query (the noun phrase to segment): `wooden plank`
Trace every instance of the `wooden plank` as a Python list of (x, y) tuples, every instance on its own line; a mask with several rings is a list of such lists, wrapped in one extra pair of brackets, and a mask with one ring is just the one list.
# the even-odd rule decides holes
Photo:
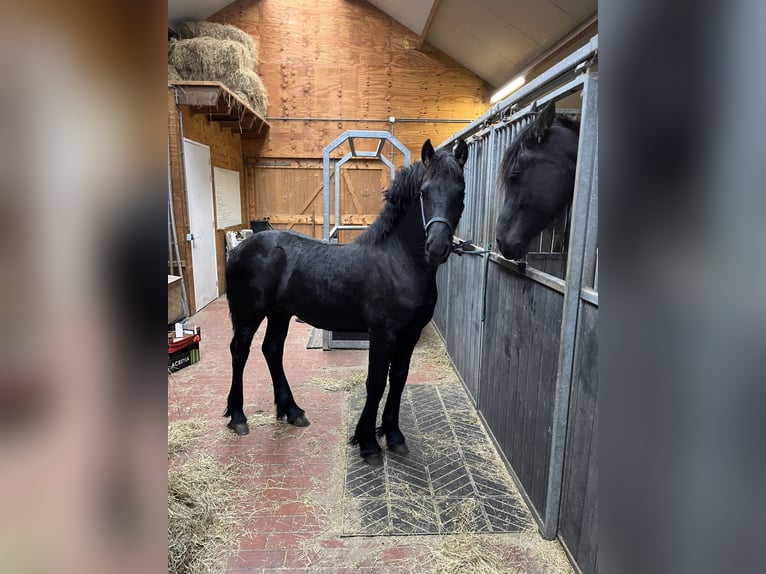
[(178, 91), (178, 101), (179, 105), (185, 105), (203, 107), (208, 108), (217, 106), (223, 85), (210, 85), (210, 83), (204, 83), (207, 85), (200, 85), (195, 88), (187, 87), (187, 82), (182, 85), (176, 83), (180, 89)]
[[(546, 328), (544, 334), (542, 346), (543, 353), (540, 377), (540, 386), (538, 390), (538, 407), (536, 417), (540, 423), (536, 435), (534, 456), (536, 468), (535, 475), (537, 484), (547, 485), (549, 469), (550, 447), (550, 432), (552, 421), (553, 398), (555, 394), (559, 344), (563, 301), (563, 296), (557, 292), (547, 289), (546, 296)], [(543, 510), (546, 497), (545, 486), (542, 486), (537, 502)]]
[(523, 424), (520, 432), (521, 448), (521, 460), (522, 474), (526, 477), (529, 484), (537, 484), (534, 479), (534, 462), (533, 458), (534, 448), (533, 438), (536, 430), (540, 423), (536, 418), (541, 358), (543, 354), (541, 340), (544, 327), (538, 315), (540, 304), (545, 295), (546, 287), (529, 280), (525, 280), (529, 295), (528, 306), (525, 310), (525, 328), (528, 334), (526, 338), (522, 353), (526, 355), (525, 366), (523, 409), (524, 407)]
[(536, 406), (534, 431), (531, 438), (532, 448), (532, 481), (536, 484), (547, 485), (547, 476), (549, 463), (550, 441), (550, 432), (552, 416), (551, 409), (551, 398), (555, 381), (558, 345), (558, 339), (560, 332), (561, 307), (563, 303), (563, 295), (549, 289), (544, 289), (540, 294), (540, 303), (539, 307), (542, 326), (539, 342), (539, 360), (537, 389), (535, 402)]
[(178, 99), (179, 105), (188, 105), (193, 113), (207, 114), (210, 121), (235, 121), (242, 125), (247, 124), (247, 129), (260, 126), (268, 127), (269, 123), (250, 107), (251, 106), (220, 82), (187, 81), (171, 82), (169, 83), (177, 88)]

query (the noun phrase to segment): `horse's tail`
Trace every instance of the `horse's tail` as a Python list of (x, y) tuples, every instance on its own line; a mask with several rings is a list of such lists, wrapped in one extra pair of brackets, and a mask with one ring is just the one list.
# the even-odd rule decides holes
[(242, 264), (242, 244), (240, 244), (229, 251), (225, 267), (225, 288), (230, 314), (233, 321), (236, 314), (237, 308), (241, 305), (242, 299), (245, 295), (244, 290), (247, 284), (247, 279), (242, 276), (244, 270)]

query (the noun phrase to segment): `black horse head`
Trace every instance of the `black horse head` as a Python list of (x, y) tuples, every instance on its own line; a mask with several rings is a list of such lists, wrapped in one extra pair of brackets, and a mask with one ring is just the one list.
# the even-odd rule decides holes
[(438, 265), (445, 262), (451, 251), (453, 234), (464, 208), (464, 201), (465, 184), (463, 170), (468, 154), (468, 148), (463, 140), (458, 140), (453, 153), (446, 151), (435, 152), (429, 138), (423, 145), (421, 155), (424, 172), (420, 193), (420, 198), (423, 222), (426, 238), (425, 249), (427, 262), (431, 265)]
[[(496, 238), (498, 249), (506, 259), (523, 259), (527, 256), (529, 242), (543, 230), (571, 201), (573, 193), (579, 133), (579, 126), (574, 122), (556, 115), (554, 102), (550, 102), (539, 113), (535, 120), (522, 130), (505, 153), (500, 168), (500, 185), (506, 194), (496, 228)], [(537, 111), (533, 104), (532, 111)]]

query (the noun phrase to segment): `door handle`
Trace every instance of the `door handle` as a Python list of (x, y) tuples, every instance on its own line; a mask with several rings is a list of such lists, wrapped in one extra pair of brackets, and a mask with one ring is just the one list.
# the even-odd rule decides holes
[(189, 241), (193, 243), (194, 239), (195, 239), (193, 234), (191, 233), (187, 233), (186, 236), (187, 241)]

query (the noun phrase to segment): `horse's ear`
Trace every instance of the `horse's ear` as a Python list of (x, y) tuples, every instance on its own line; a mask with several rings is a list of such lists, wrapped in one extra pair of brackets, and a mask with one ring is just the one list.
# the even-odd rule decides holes
[(534, 136), (538, 144), (541, 143), (544, 138), (545, 134), (552, 124), (556, 114), (555, 107), (555, 102), (551, 101), (540, 111), (535, 121), (535, 124), (533, 130)]
[(428, 167), (433, 156), (435, 152), (430, 140), (431, 139), (427, 139), (423, 145), (421, 152), (421, 156), (422, 162), (426, 167)]
[(454, 152), (455, 157), (461, 167), (465, 165), (468, 155), (468, 146), (464, 140), (460, 139), (455, 147)]

